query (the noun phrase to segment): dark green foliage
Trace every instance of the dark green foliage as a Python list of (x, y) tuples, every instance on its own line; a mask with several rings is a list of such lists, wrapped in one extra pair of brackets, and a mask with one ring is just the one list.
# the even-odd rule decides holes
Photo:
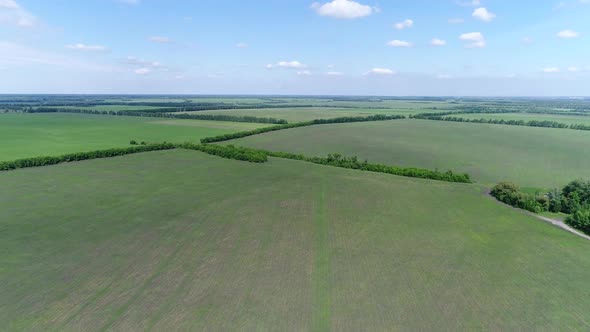
[(246, 137), (274, 131), (315, 125), (339, 123), (356, 122), (381, 121), (401, 119), (405, 119), (405, 116), (399, 115), (371, 115), (373, 116), (361, 117), (345, 117), (329, 119), (318, 119), (311, 121), (279, 125), (270, 127), (260, 128), (254, 130), (241, 132), (213, 137), (209, 137), (201, 139), (201, 143), (210, 143), (226, 141)]
[(196, 120), (219, 121), (235, 122), (256, 123), (279, 124), (285, 124), (288, 122), (282, 119), (268, 118), (263, 118), (251, 116), (244, 116), (205, 114), (176, 114), (173, 112), (179, 112), (179, 110), (175, 108), (170, 108), (153, 110), (115, 111), (103, 111), (83, 109), (59, 108), (54, 108), (38, 107), (38, 108), (26, 110), (25, 113), (71, 113), (82, 114), (105, 115), (128, 116), (151, 117), (161, 118), (184, 119)]
[(539, 197), (522, 192), (517, 185), (509, 182), (501, 182), (492, 188), (490, 194), (497, 199), (502, 202), (512, 206), (530, 211), (536, 213), (543, 212), (548, 204), (545, 200)]
[(566, 219), (566, 223), (571, 226), (587, 234), (590, 234), (590, 209), (584, 208), (576, 211), (570, 216)]
[(177, 145), (178, 148), (201, 151), (211, 155), (215, 155), (223, 158), (258, 163), (262, 163), (267, 162), (268, 158), (266, 153), (262, 151), (254, 149), (242, 147), (236, 147), (232, 145), (213, 145), (185, 143)]
[(521, 126), (537, 127), (582, 130), (590, 131), (590, 126), (581, 124), (569, 124), (546, 120), (542, 121), (536, 120), (527, 121), (519, 120), (489, 119), (482, 118), (480, 119), (471, 119), (453, 116), (447, 116), (457, 114), (490, 113), (518, 113), (516, 112), (493, 112), (456, 112), (434, 113), (424, 113), (411, 116), (412, 118), (421, 119), (440, 121), (460, 122), (471, 123), (496, 124), (504, 125)]
[(40, 157), (21, 159), (13, 161), (4, 162), (0, 162), (0, 171), (4, 171), (22, 168), (35, 167), (51, 165), (62, 163), (86, 160), (93, 159), (106, 158), (150, 151), (167, 150), (174, 149), (176, 145), (169, 143), (161, 143), (159, 144), (155, 144), (140, 146), (136, 146), (125, 148), (119, 148), (87, 152), (83, 152), (51, 157)]
[(407, 177), (422, 178), (449, 182), (466, 183), (472, 183), (469, 174), (458, 174), (451, 171), (444, 172), (415, 168), (406, 168), (368, 163), (368, 161), (360, 161), (356, 156), (352, 157), (345, 157), (338, 154), (329, 154), (326, 158), (320, 157), (305, 157), (307, 156), (281, 152), (276, 152), (264, 151), (268, 156), (280, 158), (304, 161), (318, 164), (344, 168), (355, 169), (372, 172), (383, 173)]
[(563, 188), (562, 193), (562, 212), (567, 213), (573, 213), (578, 210), (583, 208), (586, 209), (590, 208), (590, 181), (576, 180), (571, 182)]
[(130, 145), (137, 145), (138, 144), (135, 140), (131, 140), (130, 143)]

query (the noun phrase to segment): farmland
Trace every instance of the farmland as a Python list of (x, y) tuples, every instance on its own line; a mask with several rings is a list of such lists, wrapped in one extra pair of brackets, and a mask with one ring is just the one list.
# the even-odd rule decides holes
[(276, 159), (261, 165), (221, 159), (192, 151), (164, 151), (100, 160), (0, 173), (0, 233), (2, 249), (0, 283), (0, 318), (7, 329), (33, 330), (44, 329), (96, 330), (109, 329), (288, 330), (325, 329), (344, 330), (521, 329), (583, 329), (587, 320), (590, 294), (585, 286), (590, 274), (589, 243), (487, 199), (477, 186), (401, 178)]
[(236, 144), (276, 151), (283, 151), (313, 155), (325, 155), (329, 153), (339, 153), (372, 161), (398, 165), (457, 170), (471, 174), (476, 180), (485, 184), (491, 184), (505, 180), (513, 181), (527, 187), (548, 188), (564, 185), (573, 179), (590, 177), (590, 144), (590, 132), (561, 129), (551, 129), (478, 124), (455, 123), (421, 120), (402, 120), (374, 123), (359, 123), (300, 128), (254, 136), (230, 142)]
[(262, 127), (258, 124), (210, 121), (155, 119), (134, 117), (121, 117), (75, 114), (0, 114), (0, 142), (11, 142), (0, 146), (0, 161), (29, 157), (52, 155), (128, 146), (131, 140), (154, 142), (170, 141), (179, 142), (198, 142), (200, 138)]
[[(515, 181), (527, 195), (563, 186), (577, 178), (590, 179), (590, 131), (519, 126), (376, 117), (368, 115), (416, 115), (424, 113), (461, 112), (460, 117), (525, 120), (583, 121), (588, 102), (563, 100), (334, 97), (110, 96), (0, 96), (0, 142), (0, 161), (129, 147), (131, 141), (151, 143), (195, 143), (191, 145), (169, 144), (171, 149), (80, 161), (63, 160), (53, 165), (0, 171), (0, 320), (5, 330), (122, 330), (285, 330), (289, 331), (476, 330), (587, 330), (590, 319), (590, 242), (490, 198), (487, 193), (498, 181)], [(195, 115), (232, 115), (231, 122), (172, 118), (162, 109), (202, 107)], [(286, 124), (239, 122), (238, 116), (269, 117), (288, 120)], [(227, 145), (238, 146), (235, 150), (208, 156), (203, 148), (232, 150)], [(451, 169), (451, 176), (421, 179), (419, 174), (442, 174)], [(467, 173), (464, 183), (444, 182), (463, 172)], [(569, 214), (543, 212), (546, 217), (563, 220)], [(38, 109), (53, 107), (63, 112), (34, 113)], [(259, 159), (241, 158), (239, 148)], [(151, 109), (158, 115), (132, 113)], [(340, 124), (329, 119), (346, 117)], [(100, 114), (81, 114), (87, 111), (107, 112)], [(415, 171), (402, 173), (401, 167)]]

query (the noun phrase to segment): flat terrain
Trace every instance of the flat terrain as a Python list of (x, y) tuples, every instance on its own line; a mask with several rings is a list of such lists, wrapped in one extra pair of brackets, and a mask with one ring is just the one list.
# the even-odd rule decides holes
[(590, 319), (590, 242), (487, 199), (478, 186), (443, 183), (335, 168), (272, 158), (268, 164), (251, 164), (209, 156), (193, 151), (165, 151), (0, 173), (0, 320), (6, 330), (314, 330), (588, 330)]
[(211, 121), (181, 120), (173, 120), (157, 118), (150, 118), (71, 114), (9, 114), (0, 114), (0, 147), (0, 160), (12, 160), (20, 158), (40, 156), (50, 156), (69, 153), (128, 146), (131, 140), (153, 142), (167, 141), (172, 142), (198, 142), (201, 138), (257, 128), (265, 125), (257, 124)]
[(271, 108), (269, 109), (252, 109), (230, 110), (199, 111), (193, 112), (183, 112), (190, 114), (207, 114), (245, 116), (268, 117), (287, 120), (289, 122), (297, 122), (310, 121), (316, 119), (325, 119), (341, 117), (368, 116), (377, 114), (396, 115), (394, 114), (405, 115), (414, 114), (418, 111), (399, 110), (369, 109), (343, 108)]
[(530, 120), (547, 121), (553, 121), (561, 123), (572, 124), (577, 124), (590, 125), (590, 112), (588, 116), (562, 115), (541, 114), (523, 113), (508, 113), (504, 114), (466, 114), (456, 115), (459, 117), (471, 119), (494, 119), (515, 120), (532, 121)]
[(577, 178), (590, 178), (590, 132), (564, 129), (555, 129), (419, 120), (397, 120), (393, 121), (323, 125), (279, 131), (232, 141), (227, 143), (271, 150), (322, 156), (332, 153), (339, 153), (350, 156), (356, 155), (361, 159), (395, 165), (467, 172), (477, 181), (487, 185), (491, 185), (504, 180), (513, 181), (524, 187), (547, 188), (560, 187)]

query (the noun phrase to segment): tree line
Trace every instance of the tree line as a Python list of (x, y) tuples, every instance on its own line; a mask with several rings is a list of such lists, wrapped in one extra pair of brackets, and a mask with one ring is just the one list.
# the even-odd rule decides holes
[(0, 171), (5, 171), (23, 168), (46, 166), (70, 162), (119, 156), (144, 152), (175, 149), (176, 145), (169, 143), (158, 143), (156, 144), (142, 145), (123, 148), (116, 148), (104, 150), (66, 154), (59, 156), (46, 156), (20, 159), (13, 161), (0, 162)]
[(290, 123), (268, 127), (260, 128), (248, 131), (245, 131), (212, 137), (208, 137), (201, 139), (201, 143), (212, 143), (226, 141), (260, 134), (269, 132), (301, 127), (326, 124), (356, 122), (381, 121), (401, 119), (406, 117), (402, 115), (372, 115), (365, 117), (346, 117), (327, 119), (318, 119), (311, 121), (294, 123)]
[(219, 121), (254, 123), (277, 124), (284, 124), (288, 123), (286, 120), (267, 117), (241, 116), (217, 114), (187, 114), (165, 113), (146, 111), (104, 111), (79, 109), (57, 108), (36, 108), (25, 111), (27, 113), (70, 113), (83, 114), (102, 115), (125, 116), (151, 117), (160, 118), (185, 119), (196, 120)]
[[(529, 120), (531, 121), (517, 120), (491, 119), (469, 119), (460, 117), (448, 116), (444, 113), (433, 115), (429, 115), (433, 113), (423, 113), (425, 114), (414, 115), (413, 118), (440, 121), (442, 121), (472, 123), (493, 124), (536, 127), (568, 129), (590, 131), (590, 125), (576, 124), (569, 124), (546, 120)], [(454, 115), (458, 113), (450, 113)]]
[(554, 189), (546, 193), (541, 193), (531, 194), (522, 192), (518, 186), (512, 183), (504, 182), (498, 184), (492, 188), (490, 194), (500, 201), (515, 207), (527, 210), (535, 213), (548, 212), (569, 214), (565, 221), (569, 225), (585, 233), (590, 234), (590, 181), (576, 180), (571, 182), (561, 189)]

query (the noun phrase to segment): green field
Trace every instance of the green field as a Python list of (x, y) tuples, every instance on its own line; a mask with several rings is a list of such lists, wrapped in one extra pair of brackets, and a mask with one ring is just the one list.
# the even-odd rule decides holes
[(145, 110), (160, 109), (163, 107), (151, 106), (145, 106), (123, 105), (99, 105), (95, 106), (51, 106), (48, 108), (65, 109), (71, 109), (92, 110), (104, 112), (107, 111), (138, 111)]
[(559, 115), (543, 114), (521, 113), (506, 113), (502, 114), (461, 114), (456, 116), (468, 119), (480, 119), (515, 120), (529, 121), (533, 120), (542, 121), (553, 121), (561, 123), (570, 124), (577, 124), (590, 125), (590, 116)]
[(167, 141), (172, 142), (198, 142), (201, 138), (257, 128), (265, 125), (257, 124), (211, 121), (183, 120), (175, 120), (152, 118), (128, 117), (74, 114), (53, 114), (0, 114), (0, 143), (0, 161), (12, 160), (20, 158), (52, 155), (128, 146), (131, 140), (153, 142)]
[(392, 121), (314, 126), (280, 131), (235, 140), (227, 143), (271, 150), (322, 156), (331, 153), (339, 153), (350, 156), (355, 155), (362, 159), (394, 165), (467, 172), (477, 181), (489, 185), (505, 180), (513, 181), (523, 186), (541, 188), (560, 187), (577, 178), (590, 178), (590, 132), (564, 129), (555, 129), (419, 120), (397, 120)]
[(444, 183), (335, 168), (272, 158), (268, 164), (253, 164), (217, 158), (192, 151), (165, 151), (0, 173), (0, 319), (5, 330), (362, 330), (587, 330), (590, 309), (590, 243), (486, 198), (479, 186)]
[(183, 112), (190, 114), (206, 114), (225, 115), (244, 116), (267, 117), (286, 120), (291, 123), (309, 121), (316, 119), (325, 119), (342, 117), (368, 116), (378, 114), (393, 115), (397, 114), (402, 115), (414, 114), (418, 111), (398, 110), (368, 109), (344, 108), (271, 108), (269, 109), (252, 109), (230, 110), (199, 111), (191, 112)]

